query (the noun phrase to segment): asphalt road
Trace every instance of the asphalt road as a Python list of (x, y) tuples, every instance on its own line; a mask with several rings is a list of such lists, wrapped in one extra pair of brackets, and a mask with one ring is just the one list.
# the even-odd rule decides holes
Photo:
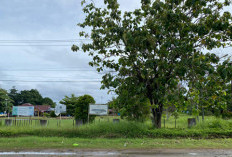
[(61, 150), (56, 150), (24, 151), (13, 152), (7, 151), (8, 152), (1, 151), (0, 153), (0, 157), (2, 156), (7, 157), (58, 157), (91, 157), (96, 156), (101, 157), (99, 156), (108, 157), (232, 157), (232, 149), (165, 149), (143, 150), (68, 150), (65, 149)]

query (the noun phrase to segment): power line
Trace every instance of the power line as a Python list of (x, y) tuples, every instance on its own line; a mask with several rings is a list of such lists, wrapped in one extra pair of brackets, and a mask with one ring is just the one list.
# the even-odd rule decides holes
[[(49, 79), (53, 78), (54, 80), (54, 78), (59, 79), (69, 79), (73, 77), (77, 77), (76, 76), (64, 77), (60, 76), (62, 77), (54, 76), (55, 77), (51, 76), (44, 76), (38, 75), (36, 76), (32, 75), (34, 76), (28, 75), (29, 76), (24, 76), (20, 75), (22, 76), (18, 75), (6, 75), (2, 74), (4, 75), (1, 74), (0, 76), (3, 77), (7, 78), (7, 77), (22, 78), (44, 78), (42, 79), (47, 78), (51, 78)], [(90, 78), (92, 79), (88, 79), (91, 80), (100, 79), (98, 78)]]
[[(91, 39), (87, 39), (89, 38), (85, 39), (51, 39), (35, 40), (28, 40), (30, 39), (26, 40), (0, 40), (0, 46), (4, 47), (11, 46), (70, 46), (70, 47), (73, 45), (65, 44), (62, 43), (79, 43), (81, 42), (82, 43), (87, 41), (91, 41)], [(63, 44), (58, 44), (61, 43)]]
[(48, 42), (73, 42), (84, 41), (88, 41), (92, 39), (88, 39), (89, 38), (85, 39), (57, 39), (59, 40), (55, 39), (35, 40), (30, 39), (24, 40), (0, 40), (0, 44), (1, 42), (6, 43), (39, 43), (43, 42), (41, 43)]
[(31, 80), (33, 81), (25, 80), (0, 80), (0, 81), (5, 82), (49, 82), (47, 83), (52, 82), (58, 82), (62, 83), (67, 82), (102, 82), (99, 80), (94, 81), (84, 80), (53, 80), (49, 81), (47, 80), (41, 81), (43, 80), (39, 81), (41, 80)]
[(39, 45), (41, 44), (35, 45), (4, 45), (0, 44), (0, 46), (4, 47), (11, 46), (43, 46), (41, 47), (50, 46), (67, 46), (71, 47), (73, 45)]
[(0, 69), (0, 71), (75, 71), (73, 72), (78, 71), (76, 72), (81, 71), (85, 71), (86, 72), (93, 71), (98, 72), (96, 70), (92, 70), (88, 69), (84, 70), (86, 69), (81, 70), (77, 69)]

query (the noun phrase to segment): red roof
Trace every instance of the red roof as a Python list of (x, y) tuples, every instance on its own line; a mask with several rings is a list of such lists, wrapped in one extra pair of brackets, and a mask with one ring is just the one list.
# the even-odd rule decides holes
[(29, 103), (26, 103), (21, 105), (22, 106), (34, 106), (34, 110), (41, 112), (50, 111), (50, 108), (52, 108), (48, 105), (33, 105)]
[(35, 104), (34, 109), (41, 112), (49, 111), (50, 107), (49, 105), (36, 105)]

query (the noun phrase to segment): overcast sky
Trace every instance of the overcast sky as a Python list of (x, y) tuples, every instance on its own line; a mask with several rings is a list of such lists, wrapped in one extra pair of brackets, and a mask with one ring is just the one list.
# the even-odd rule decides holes
[[(73, 92), (77, 96), (85, 94), (89, 94), (93, 96), (97, 103), (105, 103), (112, 99), (112, 95), (107, 95), (107, 90), (100, 90), (100, 82), (102, 75), (97, 73), (94, 69), (88, 66), (88, 62), (92, 59), (82, 52), (76, 53), (71, 51), (71, 46), (75, 42), (59, 43), (39, 43), (41, 46), (33, 46), (39, 44), (37, 43), (16, 43), (5, 40), (71, 40), (78, 39), (78, 32), (80, 31), (76, 24), (84, 20), (84, 15), (81, 9), (81, 0), (0, 0), (0, 83), (0, 87), (9, 90), (12, 86), (16, 86), (16, 89), (23, 90), (38, 89), (43, 96), (52, 98), (54, 101), (59, 102), (66, 95), (70, 96)], [(140, 0), (119, 0), (120, 6), (123, 11), (128, 10), (132, 10), (140, 6)], [(97, 0), (99, 6), (101, 6), (100, 2), (104, 1)], [(222, 53), (222, 51), (217, 49), (218, 53)], [(27, 45), (25, 46), (17, 46), (19, 45)], [(52, 45), (60, 45), (58, 46), (50, 46)], [(42, 46), (43, 45), (51, 45), (49, 46)]]
[[(88, 66), (88, 62), (92, 59), (83, 53), (75, 53), (71, 51), (71, 45), (76, 42), (58, 43), (57, 42), (51, 43), (16, 43), (12, 41), (5, 41), (8, 40), (68, 40), (78, 39), (78, 32), (80, 31), (76, 24), (84, 20), (84, 15), (81, 9), (81, 0), (0, 0), (0, 83), (0, 87), (8, 90), (14, 86), (19, 90), (23, 90), (38, 89), (43, 97), (49, 97), (58, 103), (66, 95), (70, 96), (73, 92), (77, 96), (85, 94), (89, 94), (93, 96), (97, 103), (105, 103), (112, 99), (112, 95), (107, 95), (107, 90), (100, 90), (100, 82), (102, 75), (97, 73), (94, 69)], [(131, 0), (121, 0), (120, 3), (123, 10), (130, 10), (139, 7), (140, 0), (133, 0), (133, 4)], [(38, 44), (50, 46), (33, 46)], [(63, 45), (61, 46), (51, 46), (52, 45)], [(17, 46), (19, 45), (27, 45), (25, 46)]]

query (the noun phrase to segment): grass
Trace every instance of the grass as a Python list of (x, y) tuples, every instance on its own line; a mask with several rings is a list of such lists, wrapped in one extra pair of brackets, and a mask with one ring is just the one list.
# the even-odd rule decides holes
[[(123, 138), (111, 139), (93, 138), (95, 139), (77, 138), (51, 137), (46, 137), (26, 136), (28, 137), (6, 138), (0, 138), (0, 151), (4, 150), (5, 151), (10, 150), (41, 149), (87, 149), (85, 148), (92, 149), (144, 149), (167, 148), (196, 148), (200, 149), (207, 148), (215, 148), (219, 149), (232, 148), (232, 139), (202, 139), (200, 140), (188, 138), (189, 139), (154, 139), (146, 138), (140, 139), (142, 138), (127, 139)], [(78, 144), (78, 146), (73, 146), (73, 144)]]
[[(60, 126), (58, 125), (59, 119), (48, 119), (49, 123), (48, 126), (43, 127), (39, 125), (38, 121), (33, 121), (33, 125), (28, 125), (28, 123), (23, 121), (16, 126), (5, 126), (3, 121), (0, 120), (0, 150), (12, 150), (35, 149), (77, 149), (124, 149), (143, 149), (166, 148), (232, 148), (232, 120), (226, 120), (209, 116), (206, 117), (204, 122), (200, 122), (195, 126), (191, 128), (187, 128), (187, 119), (189, 116), (185, 115), (181, 115), (177, 122), (177, 128), (175, 128), (174, 118), (172, 117), (165, 121), (165, 128), (158, 129), (154, 129), (150, 121), (147, 121), (143, 123), (139, 122), (129, 122), (125, 120), (120, 120), (120, 123), (112, 123), (112, 119), (117, 117), (97, 117), (95, 121), (91, 124), (84, 125), (80, 127), (73, 126), (73, 119), (68, 119), (62, 120)], [(77, 147), (73, 146), (74, 143), (80, 144)]]
[(66, 119), (61, 121), (61, 126), (56, 126), (60, 119), (49, 119), (49, 124), (45, 127), (41, 127), (38, 122), (34, 121), (32, 125), (28, 125), (23, 121), (17, 126), (8, 126), (0, 125), (0, 137), (13, 137), (28, 136), (51, 137), (65, 137), (72, 138), (76, 137), (85, 138), (171, 138), (193, 138), (197, 139), (202, 138), (232, 138), (232, 120), (225, 120), (217, 118), (211, 116), (207, 116), (205, 121), (198, 123), (195, 127), (189, 128), (187, 126), (187, 119), (189, 116), (185, 115), (181, 115), (177, 122), (177, 128), (175, 128), (174, 118), (172, 117), (165, 121), (166, 127), (161, 129), (154, 129), (150, 121), (147, 121), (143, 123), (137, 122), (129, 122), (125, 120), (121, 120), (120, 123), (112, 123), (112, 119), (115, 117), (107, 117), (103, 118), (99, 117), (91, 124), (78, 127), (73, 126), (73, 119)]

